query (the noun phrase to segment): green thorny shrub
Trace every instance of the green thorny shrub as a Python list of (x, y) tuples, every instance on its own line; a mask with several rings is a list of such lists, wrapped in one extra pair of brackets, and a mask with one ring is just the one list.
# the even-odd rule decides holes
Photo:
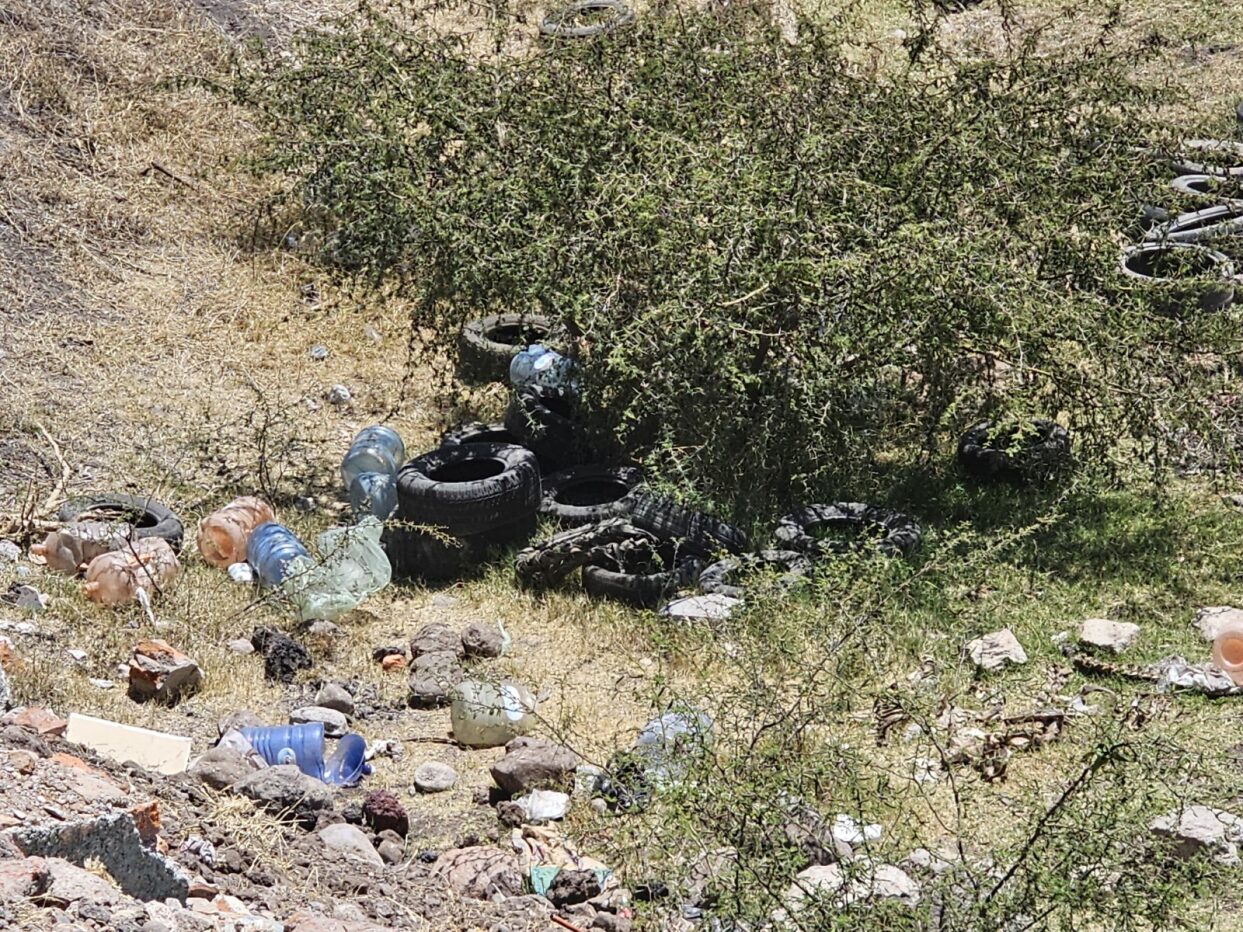
[(1142, 199), (1167, 173), (1141, 146), (1166, 140), (1145, 117), (1159, 97), (1129, 76), (1162, 42), (1120, 38), (1114, 12), (1085, 19), (1080, 41), (1052, 52), (1042, 30), (1006, 30), (1006, 48), (994, 58), (956, 58), (928, 22), (888, 55), (851, 44), (853, 17), (802, 24), (797, 46), (781, 41), (764, 8), (744, 4), (693, 11), (662, 5), (643, 13), (635, 27), (581, 42), (545, 42), (509, 52), (524, 26), (497, 9), (478, 30), (436, 31), (431, 7), (367, 5), (348, 19), (300, 36), (289, 51), (252, 58), (240, 65), (239, 97), (262, 114), (268, 132), (259, 160), (289, 182), (288, 201), (324, 230), (327, 256), (365, 281), (383, 280), (419, 298), (412, 333), (436, 332), (439, 349), (450, 349), (463, 320), (490, 312), (542, 312), (563, 322), (582, 368), (583, 398), (598, 431), (659, 474), (751, 516), (803, 498), (873, 494), (892, 485), (892, 473), (945, 463), (956, 432), (983, 416), (1059, 416), (1074, 432), (1080, 461), (1110, 468), (1137, 454), (1160, 465), (1193, 422), (1210, 419), (1217, 368), (1185, 362), (1237, 353), (1230, 314), (1171, 321), (1116, 273), (1124, 233), (1132, 234)]

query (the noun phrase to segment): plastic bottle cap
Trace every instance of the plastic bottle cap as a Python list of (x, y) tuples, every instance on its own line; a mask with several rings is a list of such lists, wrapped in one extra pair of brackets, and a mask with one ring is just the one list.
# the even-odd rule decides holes
[(1243, 636), (1237, 635), (1229, 635), (1221, 639), (1219, 646), (1219, 652), (1222, 659), (1226, 664), (1232, 667), (1243, 666)]

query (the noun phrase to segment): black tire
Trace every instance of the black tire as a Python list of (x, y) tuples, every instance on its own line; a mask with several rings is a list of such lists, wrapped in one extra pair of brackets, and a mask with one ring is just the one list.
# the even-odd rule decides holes
[(630, 511), (632, 493), (642, 480), (642, 471), (631, 467), (588, 466), (570, 467), (543, 479), (543, 500), (540, 511), (568, 526), (591, 524), (613, 517), (626, 515)]
[(469, 443), (497, 443), (522, 446), (521, 440), (506, 428), (504, 424), (500, 422), (489, 423), (471, 422), (454, 428), (444, 434), (441, 440), (441, 445), (457, 445)]
[[(812, 504), (782, 518), (774, 534), (776, 541), (784, 548), (813, 557), (818, 557), (872, 548), (887, 556), (907, 555), (918, 546), (922, 538), (922, 529), (910, 516), (888, 509), (861, 503)], [(821, 539), (815, 533), (824, 529), (841, 529), (855, 532), (855, 539)]]
[(582, 573), (583, 585), (586, 592), (593, 597), (619, 601), (642, 608), (655, 608), (680, 589), (693, 586), (696, 582), (703, 565), (700, 556), (680, 548), (667, 541), (658, 551), (655, 560), (647, 561), (633, 556), (622, 564), (584, 566)]
[[(562, 8), (547, 14), (541, 22), (540, 30), (543, 35), (555, 38), (588, 38), (632, 24), (635, 20), (635, 14), (627, 5), (619, 0), (578, 0)], [(614, 14), (610, 19), (595, 23), (579, 26), (568, 25), (579, 13), (611, 10)]]
[(181, 548), (184, 535), (184, 527), (180, 518), (165, 505), (152, 499), (122, 494), (99, 494), (70, 499), (60, 506), (58, 517), (60, 521), (66, 523), (88, 520), (119, 521), (128, 522), (134, 529), (134, 539), (161, 538), (168, 541), (175, 551)]
[(468, 541), (456, 538), (443, 539), (423, 531), (391, 524), (385, 527), (384, 546), (395, 577), (401, 579), (421, 579), (429, 581), (441, 581), (456, 578), (475, 562), (476, 555)]
[(1237, 236), (1243, 232), (1243, 206), (1228, 204), (1215, 204), (1205, 208), (1180, 214), (1150, 228), (1144, 238), (1147, 242), (1168, 243), (1195, 243), (1208, 242), (1228, 236)]
[(507, 411), (504, 421), (504, 427), (520, 440), (521, 444), (537, 456), (543, 474), (551, 474), (586, 461), (590, 458), (576, 420), (576, 400), (571, 390), (529, 386), (517, 392)]
[(1213, 313), (1226, 309), (1234, 300), (1234, 264), (1225, 254), (1201, 245), (1186, 243), (1145, 242), (1124, 250), (1120, 268), (1123, 277), (1154, 291), (1153, 308), (1157, 313), (1178, 319), (1199, 313)]
[(512, 445), (472, 443), (440, 448), (412, 459), (399, 472), (397, 480), (398, 503), (397, 518), (401, 521), (443, 528), (456, 537), (469, 537), (514, 524), (537, 514), (541, 498), (540, 470), (534, 456), (528, 450)]
[(686, 549), (703, 556), (712, 555), (723, 550), (735, 554), (744, 553), (750, 546), (747, 535), (739, 529), (708, 514), (687, 508), (666, 497), (636, 491), (631, 498), (630, 520), (636, 526), (663, 539), (677, 541)]
[(552, 321), (546, 316), (535, 314), (503, 314), (489, 316), (470, 321), (462, 329), (459, 341), (459, 374), (464, 380), (476, 382), (507, 381), (511, 359), (525, 347), (533, 343), (548, 343), (554, 334)]
[(777, 581), (778, 589), (784, 590), (792, 587), (811, 575), (813, 568), (812, 561), (804, 554), (790, 550), (765, 550), (756, 555), (744, 555), (725, 558), (710, 565), (701, 572), (699, 579), (699, 588), (705, 593), (722, 595), (734, 598), (745, 597), (747, 587), (738, 583), (739, 577), (769, 570), (780, 570), (782, 574)]
[[(1177, 175), (1209, 175), (1226, 178), (1243, 179), (1243, 143), (1225, 140), (1199, 139), (1190, 139), (1182, 142), (1172, 161), (1172, 166)], [(1198, 161), (1203, 157), (1200, 153), (1226, 156), (1220, 162)]]
[(964, 433), (958, 444), (957, 461), (963, 472), (976, 481), (987, 482), (1002, 481), (1020, 485), (1051, 480), (1069, 468), (1071, 461), (1071, 439), (1066, 429), (1048, 419), (1036, 419), (1031, 422), (1028, 431), (1020, 438), (1018, 425), (998, 427), (992, 422), (981, 422)]

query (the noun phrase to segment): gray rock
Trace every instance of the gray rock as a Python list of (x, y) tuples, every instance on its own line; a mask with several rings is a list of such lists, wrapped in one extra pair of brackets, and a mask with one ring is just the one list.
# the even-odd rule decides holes
[(61, 858), (50, 857), (45, 860), (51, 875), (51, 884), (46, 895), (73, 904), (78, 903), (83, 904), (118, 905), (125, 899), (121, 891), (106, 879), (100, 876)]
[(331, 738), (339, 738), (347, 733), (349, 727), (347, 718), (343, 713), (334, 709), (315, 706), (296, 709), (290, 713), (289, 718), (291, 724), (305, 724), (318, 722), (323, 724), (325, 736)]
[(126, 895), (145, 901), (173, 899), (184, 902), (188, 894), (189, 878), (174, 862), (143, 845), (132, 817), (126, 812), (114, 812), (93, 820), (14, 829), (6, 833), (26, 857), (60, 858), (80, 866), (89, 859), (101, 862)]
[(1228, 623), (1243, 623), (1243, 610), (1228, 606), (1214, 606), (1198, 608), (1193, 624), (1199, 631), (1204, 640), (1210, 642), (1216, 639), (1218, 632), (1222, 626)]
[(262, 727), (266, 724), (254, 713), (248, 710), (238, 710), (222, 716), (218, 723), (218, 732), (221, 736), (232, 730), (240, 730), (249, 727)]
[(582, 904), (601, 893), (601, 885), (594, 871), (590, 870), (573, 870), (563, 869), (558, 872), (548, 888), (547, 897), (554, 905), (560, 907), (575, 904)]
[(456, 597), (444, 594), (437, 594), (430, 599), (430, 606), (438, 608), (450, 608), (454, 607), (459, 603)]
[(436, 860), (434, 871), (459, 895), (482, 900), (492, 899), (496, 894), (505, 897), (518, 896), (522, 891), (522, 881), (517, 854), (490, 847), (481, 846), (444, 851)]
[(392, 865), (400, 863), (404, 856), (404, 845), (386, 839), (380, 842), (377, 847), (377, 851), (379, 855), (385, 863)]
[(570, 804), (570, 796), (566, 793), (548, 790), (535, 790), (513, 801), (517, 805), (522, 808), (525, 815), (525, 821), (531, 823), (563, 819), (568, 812)]
[(1078, 640), (1081, 645), (1118, 654), (1123, 652), (1135, 643), (1140, 634), (1140, 626), (1130, 623), (1113, 621), (1106, 619), (1087, 619), (1081, 623), (1078, 632)]
[(318, 692), (314, 704), (319, 707), (338, 711), (346, 716), (353, 716), (355, 708), (354, 700), (351, 694), (341, 685), (334, 683), (325, 683)]
[(227, 642), (226, 646), (231, 652), (243, 655), (254, 653), (254, 647), (250, 640), (245, 638), (237, 638)]
[(968, 654), (977, 667), (989, 672), (998, 670), (1010, 664), (1025, 664), (1028, 658), (1022, 646), (1009, 628), (1005, 628), (969, 642), (967, 646)]
[(417, 707), (429, 708), (448, 704), (451, 700), (451, 689), (465, 677), (456, 652), (438, 651), (421, 655), (414, 660), (411, 674), (409, 680), (411, 704)]
[(462, 637), (447, 625), (440, 623), (429, 623), (419, 629), (412, 638), (410, 644), (410, 652), (414, 659), (426, 654), (447, 652), (453, 654), (459, 659), (466, 655)]
[(1239, 845), (1243, 840), (1243, 820), (1229, 812), (1199, 805), (1194, 805), (1159, 817), (1149, 827), (1156, 836), (1173, 839), (1173, 855), (1184, 859), (1205, 853), (1221, 864), (1235, 865), (1240, 862)]
[(0, 669), (0, 712), (5, 711), (11, 707), (12, 703), (12, 699), (11, 690), (5, 673), (2, 666)]
[(880, 865), (848, 878), (840, 865), (817, 865), (800, 872), (786, 894), (786, 906), (792, 911), (797, 911), (808, 897), (826, 898), (843, 907), (860, 902), (882, 899), (893, 899), (911, 907), (916, 906), (920, 899), (920, 886), (907, 874), (895, 865)]
[(504, 647), (504, 637), (499, 627), (494, 624), (473, 623), (464, 630), (461, 636), (461, 640), (465, 656), (475, 658), (496, 658), (502, 655)]
[(454, 769), (446, 764), (438, 762), (427, 762), (418, 767), (413, 776), (414, 787), (421, 793), (435, 793), (447, 791), (456, 783), (458, 775)]
[(334, 384), (325, 395), (330, 404), (337, 406), (343, 406), (349, 403), (351, 399), (351, 394), (347, 387), (341, 384)]
[(329, 350), (323, 344), (315, 344), (308, 350), (308, 354), (311, 359), (317, 361), (323, 361), (327, 359), (329, 355)]
[(338, 625), (333, 622), (321, 619), (311, 623), (307, 629), (307, 634), (309, 637), (322, 639), (331, 639), (340, 637), (344, 635), (344, 630)]
[(383, 867), (385, 861), (372, 845), (365, 834), (356, 826), (343, 822), (327, 826), (317, 833), (325, 847), (347, 859), (359, 861), (378, 867)]
[(743, 603), (741, 599), (718, 593), (690, 596), (674, 599), (659, 609), (659, 614), (685, 620), (720, 620), (730, 618)]
[(21, 548), (14, 542), (3, 538), (0, 542), (0, 562), (17, 562), (21, 555)]
[(322, 782), (304, 774), (294, 765), (281, 765), (257, 771), (232, 785), (232, 791), (251, 799), (263, 808), (276, 813), (289, 813), (299, 822), (313, 825), (319, 812), (332, 809), (333, 790)]
[(800, 798), (791, 797), (783, 802), (788, 815), (781, 829), (788, 845), (801, 852), (804, 860), (800, 866), (827, 864), (852, 860), (853, 850), (849, 844), (838, 839), (835, 835), (832, 827), (820, 812)]
[(11, 585), (6, 594), (0, 596), (0, 600), (21, 609), (37, 612), (45, 611), (49, 603), (49, 598), (32, 586), (16, 584)]
[(511, 741), (506, 747), (506, 753), (491, 769), (491, 775), (499, 787), (514, 795), (544, 786), (565, 784), (579, 761), (573, 752), (561, 746), (535, 738), (520, 737)]
[(226, 789), (253, 772), (257, 769), (247, 756), (236, 750), (226, 747), (215, 747), (209, 749), (194, 762), (189, 769), (190, 774), (198, 778), (206, 785), (217, 790)]

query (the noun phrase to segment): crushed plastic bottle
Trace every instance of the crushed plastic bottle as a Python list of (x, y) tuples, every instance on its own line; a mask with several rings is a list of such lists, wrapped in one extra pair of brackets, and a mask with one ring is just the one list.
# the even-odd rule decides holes
[(392, 428), (382, 425), (372, 425), (359, 432), (355, 437), (341, 464), (342, 482), (348, 491), (357, 478), (364, 473), (377, 473), (394, 476), (405, 460), (405, 447), (400, 437)]
[(308, 551), (294, 533), (284, 526), (274, 522), (264, 522), (253, 530), (247, 543), (246, 560), (253, 568), (261, 586), (268, 588), (279, 586), (285, 581), (294, 560), (298, 558), (310, 559)]
[(120, 549), (132, 535), (132, 526), (122, 522), (84, 521), (67, 524), (56, 531), (49, 533), (42, 544), (36, 544), (30, 548), (32, 555), (43, 558), (48, 568), (55, 571), (72, 574), (83, 571), (97, 556)]
[[(351, 732), (341, 737), (332, 756), (324, 762), (324, 727), (321, 722), (294, 725), (246, 727), (227, 736), (239, 735), (269, 766), (295, 764), (304, 774), (332, 785), (353, 786), (363, 777), (372, 773), (372, 767), (365, 763), (366, 743), (362, 736)], [(236, 739), (229, 742), (236, 749)]]
[(466, 679), (455, 687), (451, 711), (451, 728), (455, 740), (462, 745), (475, 748), (498, 747), (525, 733), (534, 721), (536, 699), (524, 685), (506, 680), (496, 683)]
[(214, 566), (223, 568), (245, 560), (248, 541), (252, 532), (262, 523), (275, 521), (273, 509), (265, 502), (255, 497), (245, 496), (237, 499), (203, 519), (199, 525), (197, 536), (197, 547), (205, 561)]
[(397, 507), (397, 494), (395, 476), (385, 473), (367, 472), (359, 475), (349, 487), (348, 492), (353, 513), (357, 519), (369, 515), (383, 521), (390, 517)]
[(140, 592), (148, 596), (168, 586), (180, 572), (180, 564), (170, 544), (162, 538), (144, 538), (125, 545), (123, 549), (102, 554), (91, 561), (87, 568), (82, 590), (88, 599), (106, 605), (120, 604), (139, 598)]
[(357, 525), (329, 529), (319, 536), (316, 543), (322, 558), (317, 562), (305, 553), (290, 560), (282, 587), (302, 620), (336, 620), (351, 611), (370, 595), (385, 588), (391, 580), (391, 565), (380, 544), (383, 523), (375, 516), (366, 516)]
[(573, 362), (560, 354), (540, 344), (532, 344), (516, 354), (511, 361), (509, 371), (511, 385), (517, 390), (536, 385), (548, 388), (562, 388), (569, 387), (573, 368)]

